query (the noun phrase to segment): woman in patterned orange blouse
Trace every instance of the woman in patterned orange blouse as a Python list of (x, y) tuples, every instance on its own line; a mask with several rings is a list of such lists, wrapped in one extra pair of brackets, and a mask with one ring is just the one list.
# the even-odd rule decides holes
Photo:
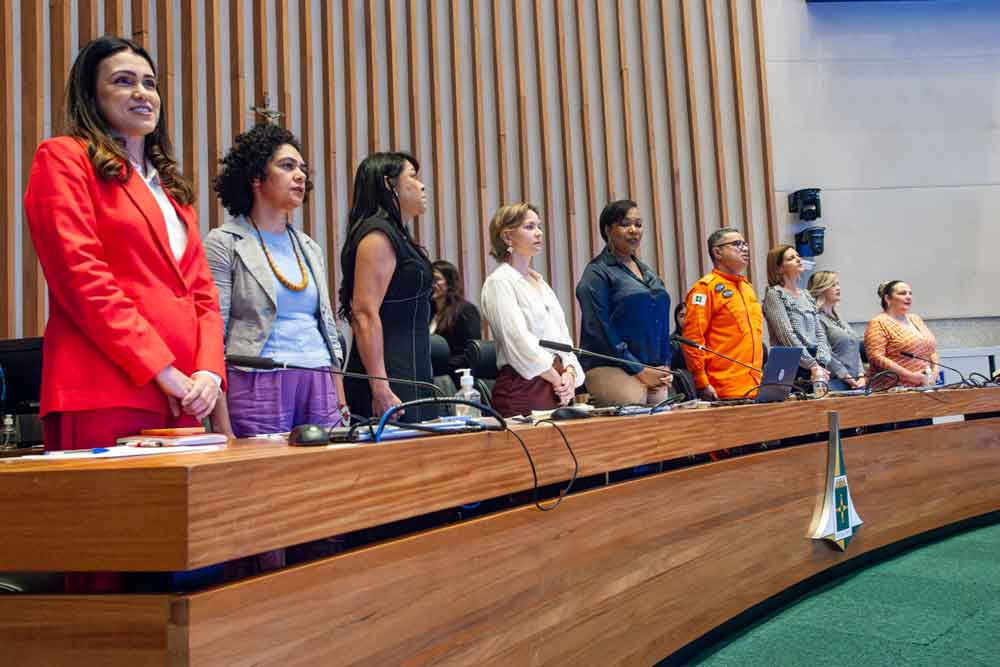
[[(912, 290), (909, 284), (898, 280), (893, 280), (879, 286), (878, 292), (884, 312), (870, 320), (864, 339), (872, 373), (888, 369), (899, 376), (899, 384), (905, 386), (920, 386), (934, 383), (936, 377), (938, 357), (935, 338), (920, 317), (910, 312), (912, 301)], [(910, 353), (915, 357), (908, 357), (903, 353)]]

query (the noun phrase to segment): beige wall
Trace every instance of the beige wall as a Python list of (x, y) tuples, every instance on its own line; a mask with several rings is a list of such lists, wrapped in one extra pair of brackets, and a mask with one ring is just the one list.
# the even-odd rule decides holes
[(629, 197), (638, 201), (647, 224), (642, 257), (660, 270), (676, 302), (705, 268), (704, 238), (723, 223), (744, 229), (753, 242), (757, 283), (763, 280), (762, 258), (779, 230), (766, 193), (773, 191), (767, 157), (770, 145), (760, 82), (767, 81), (759, 42), (763, 23), (761, 0), (535, 0), (352, 0), (343, 2), (252, 0), (213, 3), (200, 0), (21, 2), (0, 9), (0, 56), (7, 112), (0, 110), (0, 146), (6, 167), (0, 185), (0, 240), (4, 257), (0, 272), (0, 336), (37, 335), (44, 317), (44, 300), (20, 211), (24, 177), (36, 142), (50, 133), (68, 66), (86, 36), (110, 30), (143, 38), (156, 59), (179, 158), (197, 186), (202, 230), (219, 222), (221, 213), (208, 186), (216, 163), (237, 130), (254, 121), (253, 103), (283, 110), (282, 122), (303, 138), (318, 186), (298, 223), (322, 243), (337, 271), (354, 167), (368, 151), (399, 147), (416, 153), (431, 194), (430, 211), (417, 223), (417, 235), (433, 254), (462, 266), (468, 296), (477, 301), (482, 278), (494, 266), (484, 253), (484, 226), (498, 204), (526, 199), (542, 206), (548, 239), (547, 252), (535, 262), (574, 317), (573, 287), (588, 259), (600, 248), (594, 221), (608, 200)]
[[(903, 3), (805, 3), (798, 0), (768, 0), (765, 27), (774, 142), (775, 186), (778, 196), (803, 187), (823, 187), (823, 223), (827, 228), (827, 248), (817, 268), (840, 270), (844, 297), (841, 313), (852, 320), (866, 320), (879, 310), (875, 289), (880, 281), (899, 278), (913, 284), (916, 311), (927, 319), (995, 318), (1000, 312), (996, 294), (1000, 265), (995, 260), (1000, 238), (1000, 152), (1000, 42), (996, 39), (1000, 18), (1000, 3), (975, 0)], [(1000, 343), (998, 322), (981, 320), (977, 326), (992, 329), (992, 344)], [(981, 344), (982, 339), (973, 335), (964, 344)]]

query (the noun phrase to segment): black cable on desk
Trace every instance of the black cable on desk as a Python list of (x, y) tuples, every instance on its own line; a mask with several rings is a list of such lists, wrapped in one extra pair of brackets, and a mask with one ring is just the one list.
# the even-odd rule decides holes
[(790, 393), (796, 391), (799, 396), (803, 395), (802, 391), (797, 389), (795, 383), (782, 383), (766, 382), (757, 385), (747, 390), (743, 395), (743, 399), (748, 399), (750, 394), (764, 387), (773, 386), (782, 387), (786, 387), (790, 389)]
[(559, 492), (559, 497), (553, 504), (546, 506), (540, 504), (538, 496), (538, 482), (537, 471), (532, 458), (522, 438), (516, 433), (508, 428), (507, 430), (518, 440), (529, 462), (533, 477), (533, 504), (541, 511), (551, 511), (560, 505), (562, 501), (570, 491), (578, 476), (579, 466), (578, 460), (563, 430), (551, 419), (543, 419), (535, 423), (535, 427), (542, 423), (547, 423), (554, 427), (563, 439), (564, 444), (573, 460), (574, 470), (567, 486)]
[[(540, 420), (534, 424), (547, 423), (553, 426), (560, 435), (574, 462), (574, 469), (571, 479), (565, 488), (560, 491), (558, 500), (553, 504), (546, 506), (540, 505), (538, 493), (538, 479), (537, 470), (530, 452), (523, 440), (517, 433), (510, 429), (504, 417), (491, 407), (467, 400), (454, 398), (435, 398), (431, 399), (419, 399), (391, 407), (378, 421), (379, 427), (373, 434), (373, 441), (378, 442), (384, 426), (390, 422), (391, 415), (408, 407), (423, 405), (431, 403), (438, 404), (459, 404), (472, 406), (488, 413), (497, 419), (501, 430), (508, 432), (518, 441), (528, 460), (533, 478), (533, 486), (532, 490), (533, 502), (540, 511), (549, 511), (555, 509), (569, 492), (577, 478), (579, 470), (578, 460), (563, 430), (550, 419)], [(413, 428), (414, 424), (398, 424), (404, 428)], [(416, 430), (433, 430), (432, 427), (423, 427)], [(370, 423), (375, 420), (369, 420), (368, 426), (371, 431)], [(439, 429), (433, 432), (441, 433)]]
[[(898, 373), (890, 370), (882, 370), (871, 376), (865, 388), (865, 395), (868, 396), (874, 393), (882, 393), (898, 385), (900, 379)], [(886, 377), (891, 376), (895, 379), (893, 383), (882, 388), (876, 389), (874, 387), (876, 380), (881, 377)]]

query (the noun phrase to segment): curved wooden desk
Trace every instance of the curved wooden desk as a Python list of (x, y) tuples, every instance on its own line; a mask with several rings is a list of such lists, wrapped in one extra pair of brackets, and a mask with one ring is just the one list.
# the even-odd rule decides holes
[[(185, 595), (0, 596), (0, 642), (15, 664), (311, 665), (316, 664), (651, 664), (753, 605), (846, 559), (940, 526), (1000, 509), (1000, 418), (987, 418), (843, 438), (852, 497), (865, 523), (844, 554), (806, 537), (815, 503), (825, 484), (826, 441), (777, 449), (657, 474), (572, 495), (553, 513), (524, 507), (381, 543), (241, 582)], [(532, 478), (520, 447), (509, 435), (492, 433), (439, 437), (346, 449), (296, 449), (261, 441), (238, 442), (225, 452), (124, 461), (0, 464), (0, 506), (7, 510), (0, 570), (183, 570), (529, 488)], [(666, 413), (653, 417), (595, 419), (564, 424), (585, 476), (734, 446), (824, 432), (828, 410), (838, 410), (843, 428), (948, 415), (981, 415), (1000, 410), (1000, 388), (886, 395)], [(544, 484), (568, 479), (573, 464), (554, 429), (519, 427)]]

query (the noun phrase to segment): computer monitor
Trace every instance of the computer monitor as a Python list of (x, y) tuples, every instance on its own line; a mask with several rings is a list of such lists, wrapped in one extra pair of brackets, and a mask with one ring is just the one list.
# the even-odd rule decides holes
[(37, 414), (39, 410), (42, 368), (42, 337), (0, 340), (0, 366), (4, 378), (0, 382), (0, 393), (2, 397), (0, 404), (0, 414)]

